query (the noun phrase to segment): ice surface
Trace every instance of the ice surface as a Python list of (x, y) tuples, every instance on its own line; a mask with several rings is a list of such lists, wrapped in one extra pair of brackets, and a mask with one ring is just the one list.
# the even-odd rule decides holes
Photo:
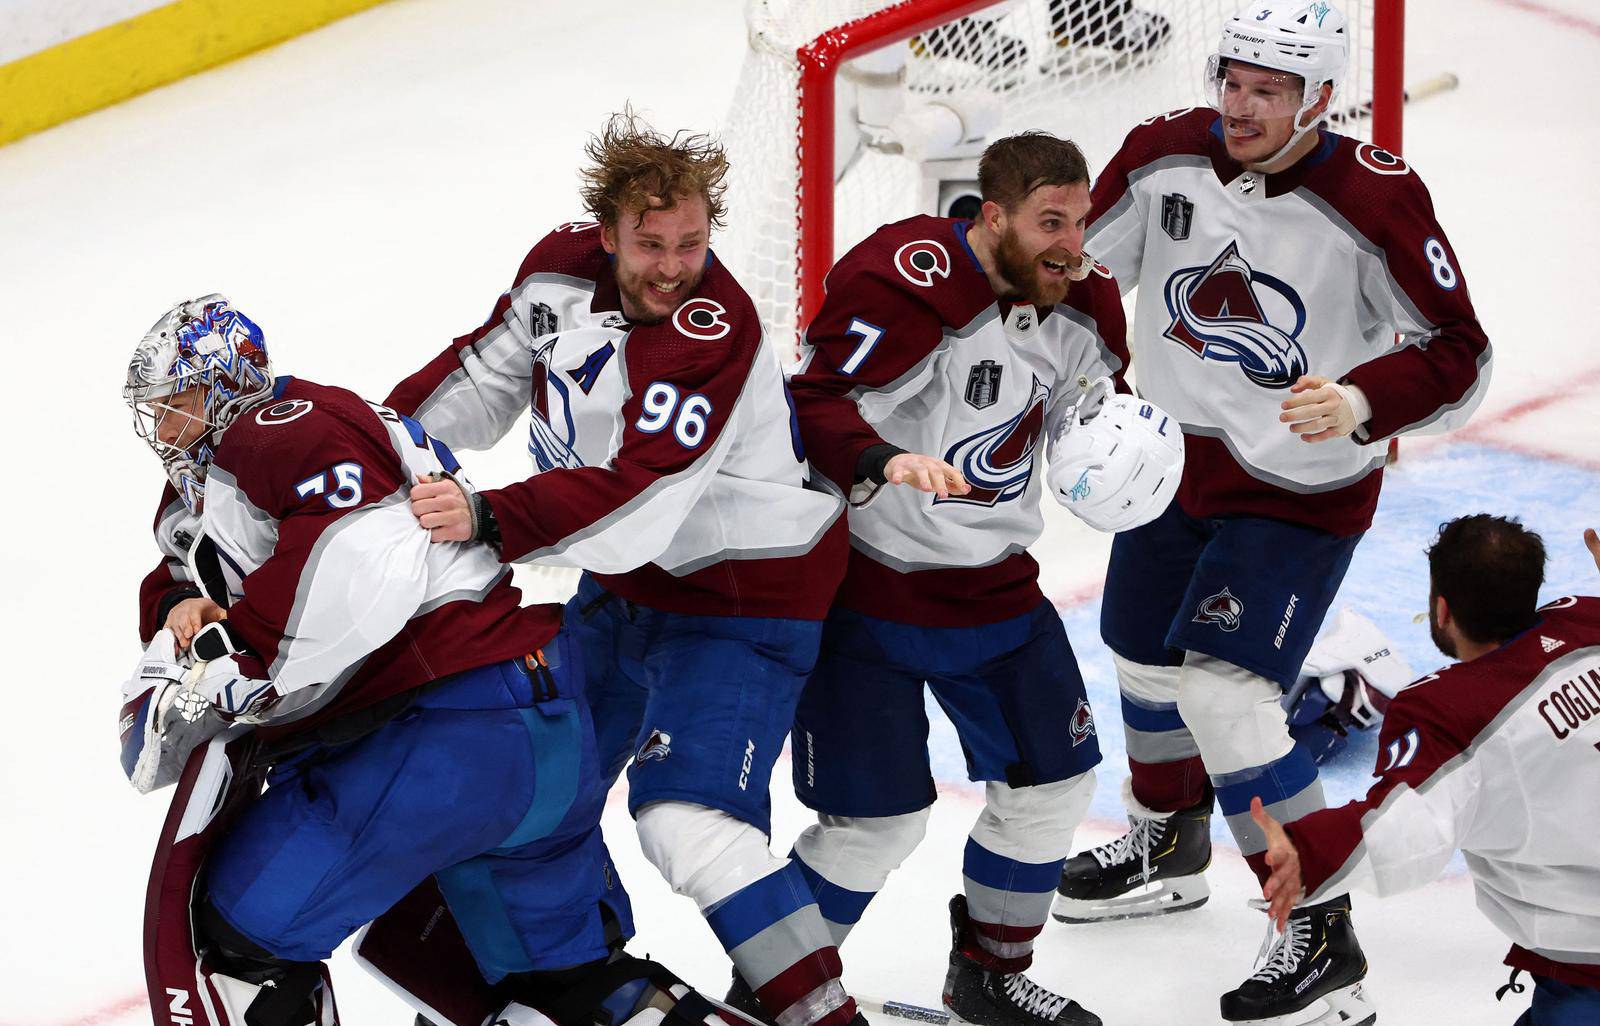
[[(0, 1026), (108, 1026), (145, 1021), (139, 948), (143, 884), (165, 801), (133, 794), (118, 769), (113, 738), (114, 688), (135, 659), (133, 588), (155, 558), (148, 527), (160, 485), (158, 466), (133, 436), (117, 394), (127, 354), (145, 329), (173, 300), (221, 289), (264, 326), (281, 370), (353, 387), (373, 398), (485, 315), (531, 243), (552, 225), (578, 215), (575, 173), (584, 136), (628, 100), (665, 127), (717, 128), (736, 75), (744, 30), (732, 0), (595, 3), (399, 0), (277, 48), (0, 149), (0, 338), (21, 376), (12, 388), (13, 479), (3, 515), (7, 741), (0, 748), (0, 863), (9, 881), (0, 951)], [(1497, 352), (1495, 384), (1475, 426), (1460, 440), (1408, 446), (1341, 598), (1384, 625), (1419, 671), (1438, 662), (1410, 615), (1425, 608), (1421, 550), (1439, 520), (1478, 509), (1520, 513), (1544, 534), (1553, 556), (1548, 595), (1596, 588), (1577, 531), (1599, 520), (1594, 422), (1600, 411), (1600, 359), (1581, 300), (1592, 291), (1600, 219), (1590, 179), (1600, 148), (1588, 106), (1600, 80), (1600, 23), (1583, 0), (1411, 0), (1408, 79), (1455, 70), (1462, 87), (1409, 111), (1405, 155), (1426, 178)], [(1151, 922), (1046, 929), (1035, 977), (1079, 998), (1115, 1026), (1216, 1022), (1216, 996), (1244, 978), (1262, 929), (1243, 862), (1220, 850), (1207, 908)], [(1421, 892), (1383, 903), (1357, 896), (1356, 921), (1372, 965), (1370, 985), (1384, 1023), (1511, 1023), (1528, 997), (1493, 1003), (1506, 944), (1473, 909), (1469, 883), (1457, 872)], [(944, 791), (926, 844), (890, 883), (844, 951), (848, 986), (866, 995), (935, 1003), (946, 949), (943, 903), (958, 888), (961, 840), (978, 808), (949, 729), (940, 725), (933, 740)], [(1055, 515), (1037, 553), (1085, 667), (1109, 755), (1080, 847), (1119, 832), (1120, 739), (1110, 666), (1094, 630), (1106, 542)], [(605, 822), (642, 923), (636, 945), (717, 994), (726, 985), (726, 960), (687, 900), (673, 896), (640, 856), (618, 794)], [(335, 967), (347, 1023), (405, 1025), (410, 1015), (340, 954)], [(475, 478), (496, 484), (526, 472), (516, 432), (503, 447), (469, 461)], [(1359, 792), (1370, 765), (1370, 741), (1327, 775), (1331, 798)], [(775, 843), (786, 846), (807, 821), (786, 787), (783, 763), (775, 793)]]

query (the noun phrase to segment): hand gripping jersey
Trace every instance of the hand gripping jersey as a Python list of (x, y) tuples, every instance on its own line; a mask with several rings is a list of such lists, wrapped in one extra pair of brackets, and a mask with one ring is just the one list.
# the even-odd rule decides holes
[(814, 465), (847, 493), (852, 487), (859, 457), (868, 447), (888, 443), (913, 453), (938, 456), (962, 470), (972, 492), (942, 500), (904, 485), (883, 487), (849, 514), (852, 557), (838, 601), (853, 610), (884, 619), (927, 626), (965, 626), (996, 622), (1026, 613), (1041, 601), (1035, 561), (1025, 552), (1044, 526), (1039, 509), (1048, 422), (1081, 398), (1081, 386), (1104, 374), (1119, 377), (1126, 361), (1123, 312), (1116, 284), (1102, 266), (1072, 287), (1064, 301), (1051, 309), (1001, 303), (966, 240), (968, 221), (921, 216), (883, 227), (844, 256), (828, 275), (826, 300), (807, 332), (803, 365), (790, 381), (806, 446)]
[(342, 389), (281, 377), (272, 396), (240, 414), (219, 438), (207, 479), (202, 528), (214, 544), (228, 601), (227, 631), (248, 653), (239, 663), (248, 676), (270, 680), (277, 699), (259, 732), (269, 736), (307, 728), (443, 677), (530, 653), (551, 640), (560, 625), (559, 605), (521, 606), (507, 569), (482, 544), (432, 544), (409, 510), (409, 489), (417, 476), (457, 468), (454, 458), (405, 418)]
[(806, 486), (807, 473), (776, 353), (765, 343), (755, 309), (744, 292), (714, 257), (694, 295), (659, 325), (632, 325), (624, 318), (611, 260), (602, 248), (597, 223), (579, 222), (558, 227), (530, 251), (489, 320), (397, 386), (388, 401), (454, 449), (485, 449), (509, 431), (524, 408), (531, 409), (529, 448), (536, 472), (528, 480), (483, 493), (501, 525), (503, 557), (593, 570), (607, 589), (632, 601), (671, 613), (823, 618), (842, 569), (843, 527), (824, 540), (844, 508), (838, 497)]
[(1379, 778), (1364, 799), (1307, 816), (1285, 826), (1299, 852), (1308, 902), (1355, 886), (1384, 895), (1424, 885), (1439, 875), (1456, 849), (1463, 851), (1483, 913), (1515, 943), (1507, 964), (1564, 982), (1600, 987), (1600, 754), (1600, 598), (1570, 596), (1548, 604), (1533, 627), (1488, 655), (1440, 670), (1400, 691), (1385, 714), (1375, 775)]
[[(1180, 420), (1186, 435), (1186, 469), (1177, 497), (1189, 515), (1246, 514), (1279, 518), (1347, 535), (1366, 529), (1376, 504), (1388, 438), (1404, 432), (1442, 432), (1462, 426), (1487, 390), (1491, 354), (1451, 247), (1436, 220), (1425, 185), (1403, 161), (1370, 144), (1323, 131), (1318, 149), (1283, 174), (1249, 173), (1227, 156), (1216, 111), (1196, 109), (1158, 116), (1135, 128), (1096, 183), (1086, 246), (1114, 272), (1124, 291), (1140, 286), (1135, 315), (1136, 383), (1140, 393)], [(1289, 388), (1304, 373), (1359, 385), (1373, 408), (1363, 436), (1307, 444), (1277, 419)]]
[(189, 565), (190, 550), (202, 531), (200, 518), (191, 513), (170, 484), (164, 490), (153, 526), (153, 531), (162, 560), (142, 581), (139, 593), (139, 634), (141, 643), (147, 645), (164, 624), (167, 613), (181, 600), (201, 595), (202, 590)]

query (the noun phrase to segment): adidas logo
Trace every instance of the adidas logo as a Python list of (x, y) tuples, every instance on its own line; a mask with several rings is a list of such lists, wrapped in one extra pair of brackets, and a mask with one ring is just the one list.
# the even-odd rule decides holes
[(1540, 635), (1540, 642), (1544, 652), (1548, 654), (1563, 646), (1566, 642), (1545, 636)]

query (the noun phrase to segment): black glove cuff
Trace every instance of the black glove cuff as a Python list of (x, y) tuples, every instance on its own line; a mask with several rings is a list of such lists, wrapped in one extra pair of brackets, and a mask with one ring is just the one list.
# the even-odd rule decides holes
[(224, 619), (207, 625), (197, 632), (192, 641), (190, 649), (196, 660), (209, 661), (227, 656), (248, 653), (249, 649), (243, 640)]
[(498, 553), (502, 543), (501, 530), (492, 507), (488, 501), (484, 499), (481, 493), (474, 492), (469, 495), (469, 501), (473, 517), (473, 531), (472, 540), (484, 543)]
[(881, 443), (870, 446), (864, 450), (858, 458), (854, 479), (859, 483), (864, 481), (879, 485), (886, 484), (886, 464), (897, 455), (903, 454), (908, 451), (888, 443)]

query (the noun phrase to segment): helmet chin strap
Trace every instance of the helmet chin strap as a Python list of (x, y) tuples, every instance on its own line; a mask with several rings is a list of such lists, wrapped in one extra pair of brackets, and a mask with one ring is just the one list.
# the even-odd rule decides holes
[(1321, 86), (1317, 91), (1317, 98), (1305, 102), (1295, 116), (1296, 128), (1284, 145), (1272, 155), (1264, 160), (1256, 162), (1254, 166), (1268, 173), (1274, 173), (1286, 169), (1274, 166), (1281, 160), (1309, 133), (1318, 129), (1324, 119), (1320, 116), (1313, 119), (1309, 125), (1299, 126), (1300, 120), (1320, 102)]

